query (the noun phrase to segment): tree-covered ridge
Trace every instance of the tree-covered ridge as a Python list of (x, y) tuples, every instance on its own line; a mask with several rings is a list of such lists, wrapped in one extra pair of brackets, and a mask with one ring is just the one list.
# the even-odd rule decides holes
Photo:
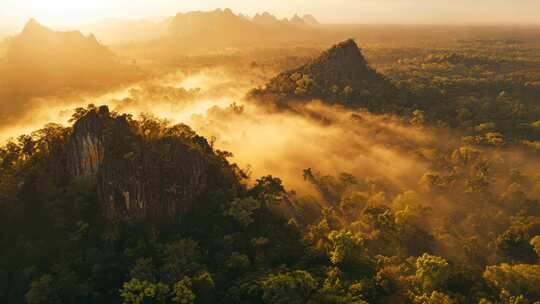
[(396, 97), (396, 91), (392, 84), (369, 66), (354, 40), (350, 39), (330, 48), (319, 57), (298, 68), (280, 74), (275, 77), (263, 88), (254, 90), (251, 94), (260, 98), (267, 99), (282, 105), (295, 100), (301, 100), (322, 99), (328, 102), (344, 104), (354, 107), (366, 107), (387, 102), (391, 96)]

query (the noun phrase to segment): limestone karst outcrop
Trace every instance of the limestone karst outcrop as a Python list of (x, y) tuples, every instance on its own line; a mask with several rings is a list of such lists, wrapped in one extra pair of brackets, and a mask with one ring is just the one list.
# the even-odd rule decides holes
[(185, 133), (174, 128), (163, 130), (164, 134), (152, 135), (153, 131), (132, 121), (128, 117), (110, 113), (106, 105), (96, 109), (90, 110), (76, 121), (67, 145), (67, 158), (68, 170), (72, 178), (82, 178), (95, 183), (99, 198), (108, 219), (118, 219), (158, 218), (162, 217), (177, 218), (186, 213), (200, 196), (208, 191), (231, 185), (229, 166), (224, 159), (218, 157), (205, 139), (190, 132)]
[(262, 88), (253, 91), (251, 95), (256, 96), (282, 104), (286, 104), (292, 100), (296, 101), (320, 99), (326, 102), (343, 104), (352, 107), (363, 107), (370, 103), (375, 104), (385, 100), (391, 100), (396, 94), (396, 88), (381, 74), (371, 68), (354, 40), (350, 39), (333, 46), (324, 52), (318, 57), (297, 68), (281, 73), (273, 78)]

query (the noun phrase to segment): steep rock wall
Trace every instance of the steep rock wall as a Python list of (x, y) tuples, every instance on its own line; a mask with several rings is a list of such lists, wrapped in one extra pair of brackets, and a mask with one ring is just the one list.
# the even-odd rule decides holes
[(77, 178), (85, 178), (96, 184), (99, 198), (103, 206), (106, 216), (110, 219), (120, 220), (163, 217), (178, 218), (187, 212), (198, 197), (209, 188), (209, 166), (208, 156), (214, 152), (203, 137), (197, 137), (191, 142), (172, 136), (166, 136), (150, 140), (144, 138), (133, 130), (125, 116), (112, 116), (107, 107), (102, 107), (97, 110), (91, 110), (75, 123), (68, 145), (68, 166), (71, 176)]

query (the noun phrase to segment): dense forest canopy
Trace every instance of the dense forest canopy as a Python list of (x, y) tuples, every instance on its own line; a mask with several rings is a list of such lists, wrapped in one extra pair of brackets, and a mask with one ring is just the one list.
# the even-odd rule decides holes
[[(182, 58), (165, 67), (163, 58), (140, 66), (152, 68), (157, 76), (128, 87), (123, 97), (83, 106), (68, 111), (69, 124), (49, 123), (39, 130), (7, 140), (0, 148), (0, 302), (5, 303), (358, 303), (401, 303), (424, 304), (477, 303), (527, 304), (540, 303), (540, 48), (533, 40), (498, 39), (455, 40), (439, 44), (417, 39), (407, 46), (368, 44), (359, 50), (360, 39), (341, 42), (320, 54), (321, 43), (300, 42), (293, 48), (258, 49), (246, 47), (240, 51), (188, 57), (177, 54), (165, 60)], [(176, 15), (167, 46), (180, 43), (173, 37), (209, 31), (199, 19), (213, 17), (236, 28), (258, 24), (257, 31), (278, 22), (282, 32), (294, 27), (296, 33), (322, 26), (308, 16), (282, 21), (264, 13), (248, 20), (227, 10)], [(182, 67), (206, 72), (178, 80), (172, 71)], [(94, 39), (71, 33), (62, 33), (87, 42), (104, 54), (112, 55)], [(173, 119), (179, 112), (190, 112), (189, 126)], [(180, 28), (194, 19), (194, 33), (181, 33)], [(242, 157), (260, 161), (252, 168)], [(199, 82), (214, 83), (209, 89), (199, 88)], [(34, 23), (29, 26), (56, 35)], [(204, 75), (215, 72), (219, 81)], [(354, 31), (350, 27), (335, 36)]]

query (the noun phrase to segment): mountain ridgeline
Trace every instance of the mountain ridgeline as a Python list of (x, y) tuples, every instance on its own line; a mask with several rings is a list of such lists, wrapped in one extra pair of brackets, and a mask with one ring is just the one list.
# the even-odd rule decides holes
[(290, 19), (284, 19), (280, 20), (273, 15), (268, 13), (257, 14), (252, 18), (240, 14), (236, 14), (230, 9), (218, 10), (211, 11), (198, 11), (178, 14), (169, 21), (168, 33), (177, 37), (194, 37), (196, 36), (216, 39), (218, 34), (240, 38), (242, 35), (245, 43), (249, 39), (256, 39), (260, 34), (275, 36), (285, 33), (284, 31), (293, 31), (306, 30), (319, 25), (318, 21), (311, 15), (306, 15), (303, 17), (296, 15)]
[[(317, 20), (312, 16), (308, 15), (301, 17), (297, 15), (289, 19), (279, 19), (268, 13), (258, 14), (252, 17), (236, 14), (230, 9), (220, 9), (212, 11), (197, 11), (178, 14), (167, 20), (167, 29), (158, 40), (162, 47), (161, 51), (165, 54), (177, 54), (181, 50), (215, 50), (222, 47), (260, 46), (270, 43), (307, 40), (317, 37), (320, 28)], [(146, 43), (149, 48), (156, 47), (153, 43)]]
[(280, 105), (285, 106), (292, 101), (308, 101), (314, 99), (321, 99), (327, 102), (343, 104), (352, 107), (369, 107), (385, 103), (392, 99), (396, 99), (397, 89), (383, 76), (370, 67), (354, 40), (349, 39), (332, 47), (317, 58), (298, 68), (281, 73), (272, 79), (265, 87), (252, 91), (250, 95), (274, 102)]

